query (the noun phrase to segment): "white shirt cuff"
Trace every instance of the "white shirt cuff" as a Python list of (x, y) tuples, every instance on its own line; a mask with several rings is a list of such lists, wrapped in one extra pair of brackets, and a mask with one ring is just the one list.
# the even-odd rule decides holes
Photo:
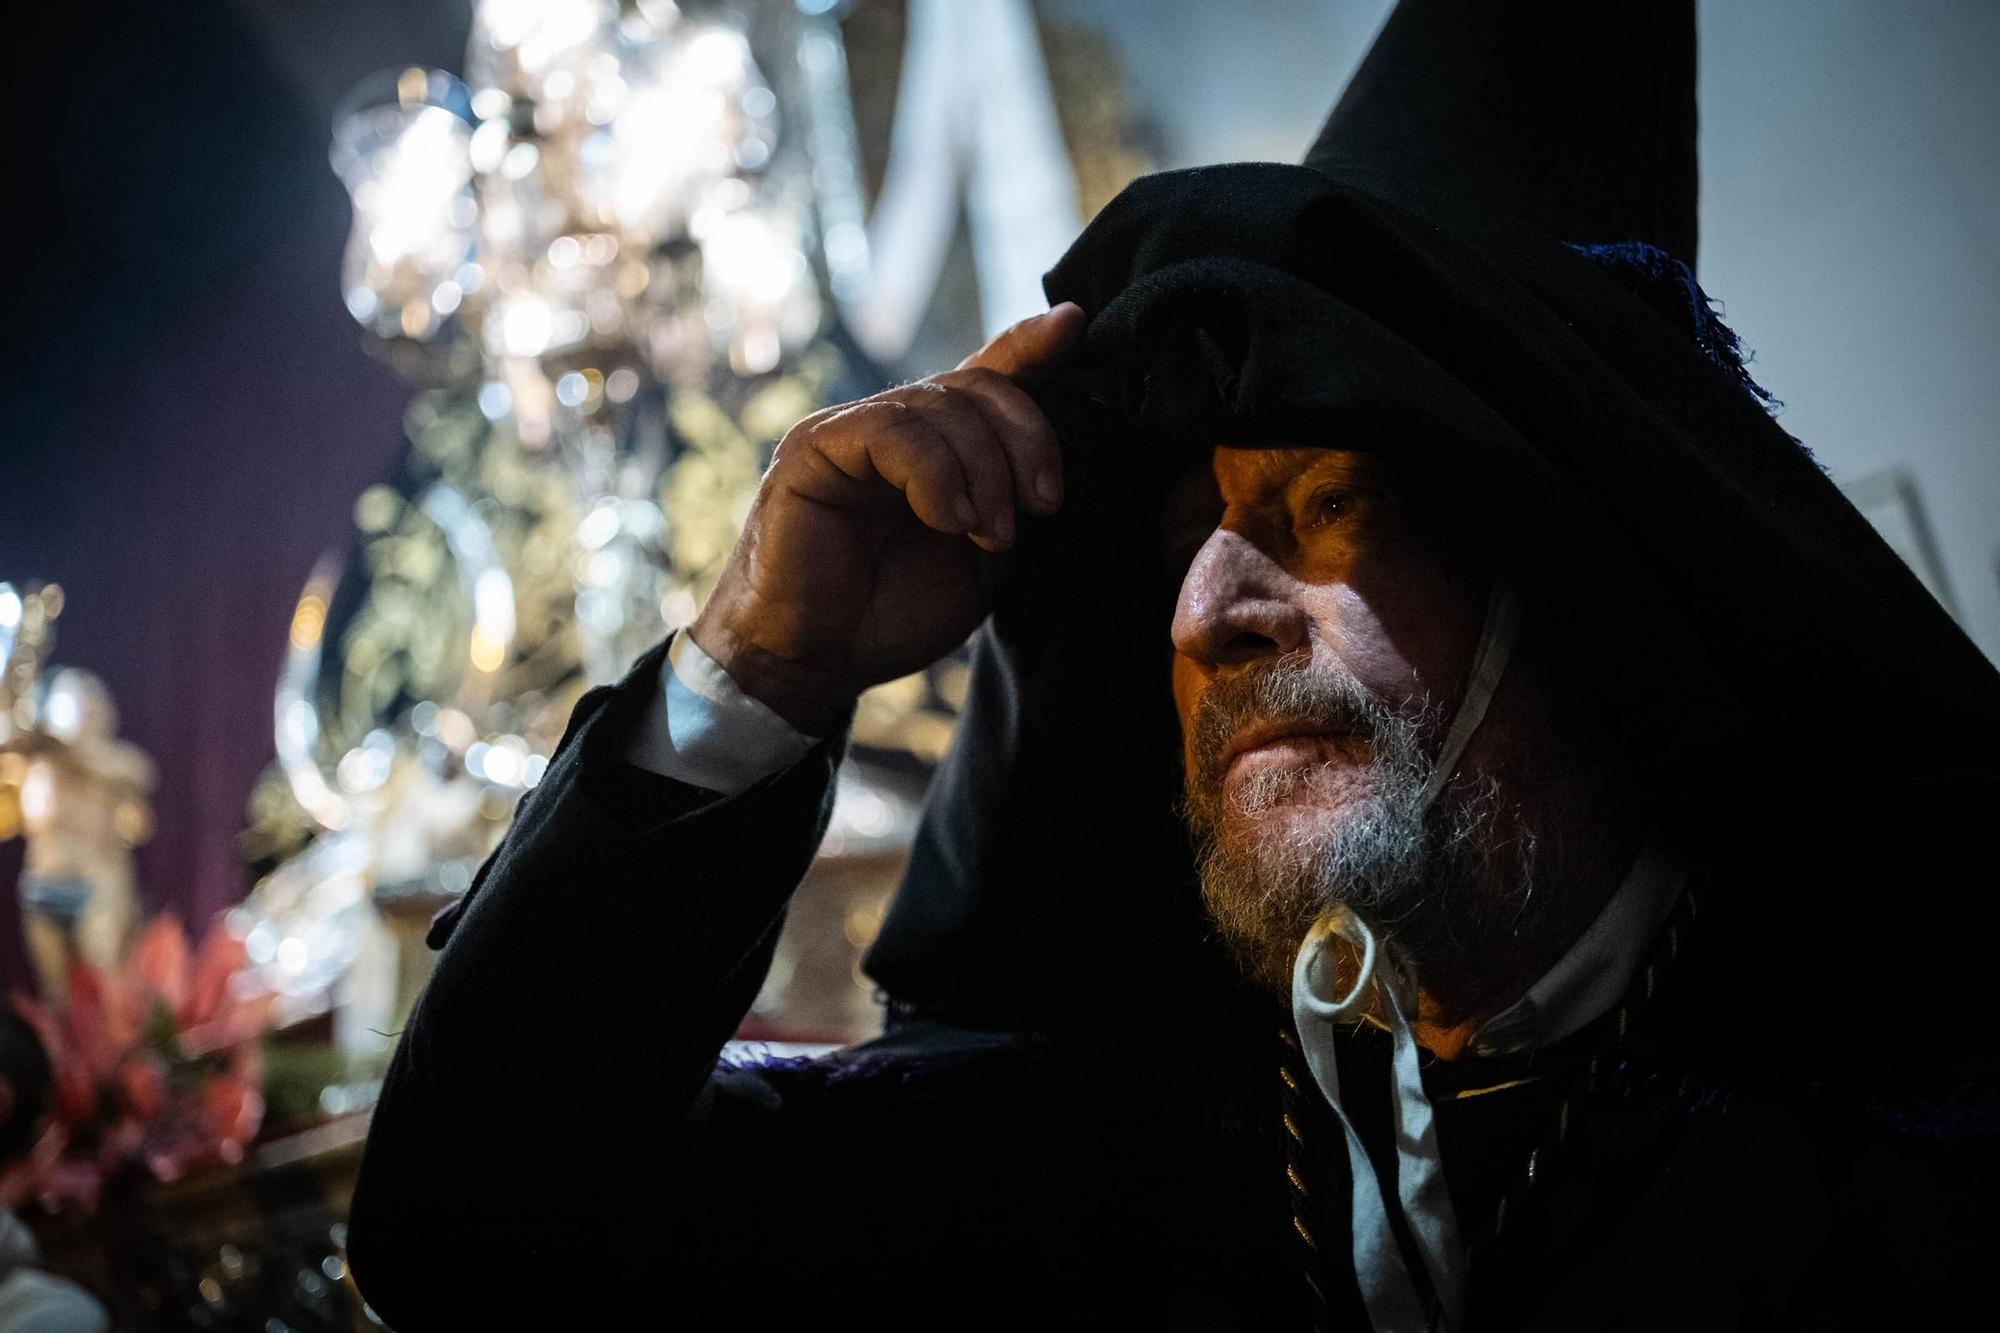
[(683, 631), (675, 637), (662, 668), (660, 684), (625, 752), (629, 761), (650, 771), (725, 795), (733, 795), (800, 760), (819, 739), (803, 735), (763, 703), (746, 694), (722, 667)]

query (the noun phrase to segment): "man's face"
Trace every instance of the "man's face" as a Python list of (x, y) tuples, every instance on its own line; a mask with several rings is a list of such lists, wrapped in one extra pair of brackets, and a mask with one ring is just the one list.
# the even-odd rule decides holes
[[(1438, 836), (1425, 837), (1419, 796), (1480, 632), (1492, 571), (1379, 456), (1334, 448), (1224, 448), (1182, 478), (1169, 501), (1165, 535), (1170, 561), (1187, 564), (1173, 623), (1173, 682), (1184, 742), (1187, 816), (1201, 846), (1204, 894), (1218, 923), (1262, 980), (1281, 987), (1299, 939), (1313, 918), (1333, 901), (1346, 901), (1391, 925), (1413, 911), (1424, 881), (1438, 876)], [(1473, 829), (1460, 827), (1445, 842), (1477, 842)]]

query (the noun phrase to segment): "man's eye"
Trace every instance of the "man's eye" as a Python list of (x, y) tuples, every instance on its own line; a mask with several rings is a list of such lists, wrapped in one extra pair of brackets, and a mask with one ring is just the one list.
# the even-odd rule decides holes
[(1352, 494), (1338, 489), (1317, 493), (1309, 504), (1307, 517), (1309, 526), (1325, 526), (1342, 520), (1352, 511), (1354, 504)]

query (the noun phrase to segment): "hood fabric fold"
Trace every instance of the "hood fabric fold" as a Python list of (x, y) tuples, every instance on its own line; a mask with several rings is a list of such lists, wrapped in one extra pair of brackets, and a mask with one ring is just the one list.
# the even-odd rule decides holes
[[(1585, 684), (1610, 708), (1649, 788), (1656, 832), (1717, 877), (1703, 906), (1705, 946), (1680, 1016), (1691, 1064), (1735, 1083), (1835, 1086), (1862, 1099), (1960, 1088), (1984, 1049), (1988, 861), (1983, 826), (2000, 794), (2000, 677), (1801, 447), (1776, 424), (1692, 274), (1657, 244), (1678, 233), (1637, 218), (1617, 234), (1548, 233), (1554, 221), (1326, 153), (1315, 167), (1238, 163), (1138, 179), (1104, 209), (1044, 281), (1050, 301), (1076, 300), (1090, 317), (1080, 364), (1042, 394), (1064, 446), (1070, 481), (1062, 513), (1024, 524), (1013, 567), (976, 645), (972, 690), (895, 905), (866, 965), (902, 1011), (991, 1026), (1092, 1029), (1181, 1041), (1278, 1012), (1234, 977), (1200, 912), (1186, 839), (1178, 829), (1179, 745), (1168, 680), (1175, 581), (1159, 560), (1161, 503), (1174, 476), (1213, 445), (1306, 444), (1381, 451), (1426, 483), (1480, 541)], [(1889, 903), (1910, 905), (1910, 925), (1893, 937), (1869, 929)], [(1862, 1001), (1885, 975), (1912, 979), (1904, 999)], [(1865, 1049), (1869, 1076), (1858, 1084), (1841, 1073)]]
[[(1197, 914), (1186, 845), (1172, 824), (1178, 753), (1167, 678), (1172, 590), (1158, 563), (1160, 502), (1174, 473), (1211, 443), (1291, 442), (1383, 450), (1430, 483), (1483, 535), (1536, 617), (1571, 628), (1571, 658), (1623, 710), (1632, 744), (1643, 746), (1663, 826), (1691, 855), (1746, 884), (1716, 910), (1731, 972), (1728, 1027), (1777, 1005), (1805, 1046), (1827, 1034), (1812, 997), (1846, 993), (1887, 944), (1852, 933), (1852, 903), (1917, 890), (1953, 924), (1931, 954), (1950, 967), (1985, 899), (1955, 867), (1984, 850), (1978, 827), (2000, 783), (2000, 678), (1888, 547), (1693, 329), (1591, 256), (1466, 203), (1375, 174), (1252, 163), (1162, 174), (1137, 181), (1106, 208), (1047, 279), (1050, 300), (1077, 300), (1091, 316), (1082, 371), (1048, 394), (1074, 477), (1064, 513), (1024, 531), (1020, 557), (978, 646), (973, 693), (896, 907), (868, 965), (891, 995), (915, 1008), (990, 1022), (1099, 1024), (1143, 993), (1168, 1012), (1211, 1007), (1218, 959)], [(1974, 1003), (1921, 1026), (1924, 1046), (1984, 1014)], [(1946, 994), (1973, 975), (1930, 968), (1931, 992)]]

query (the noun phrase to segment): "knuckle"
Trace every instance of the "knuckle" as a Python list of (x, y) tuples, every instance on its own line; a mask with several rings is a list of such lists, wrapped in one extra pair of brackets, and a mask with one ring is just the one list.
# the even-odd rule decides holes
[(943, 438), (935, 423), (915, 412), (905, 411), (883, 417), (878, 428), (883, 435), (900, 436), (919, 446), (934, 448), (943, 442)]
[(972, 365), (950, 372), (940, 378), (969, 389), (989, 391), (1013, 388), (1012, 381), (998, 371), (984, 365)]
[(805, 418), (792, 428), (780, 443), (781, 450), (795, 439), (800, 446), (817, 447), (868, 414), (872, 400), (865, 399), (826, 408)]
[(849, 405), (845, 410), (823, 423), (826, 431), (851, 431), (862, 436), (909, 430), (923, 425), (921, 417), (907, 403), (882, 393)]
[(948, 411), (961, 414), (978, 412), (978, 389), (957, 378), (955, 372), (953, 378), (947, 381), (941, 378), (937, 386), (938, 394), (937, 402)]
[(796, 449), (799, 442), (809, 440), (815, 436), (829, 420), (853, 406), (853, 404), (841, 404), (820, 409), (798, 420), (781, 438), (774, 453), (784, 451), (789, 447)]

